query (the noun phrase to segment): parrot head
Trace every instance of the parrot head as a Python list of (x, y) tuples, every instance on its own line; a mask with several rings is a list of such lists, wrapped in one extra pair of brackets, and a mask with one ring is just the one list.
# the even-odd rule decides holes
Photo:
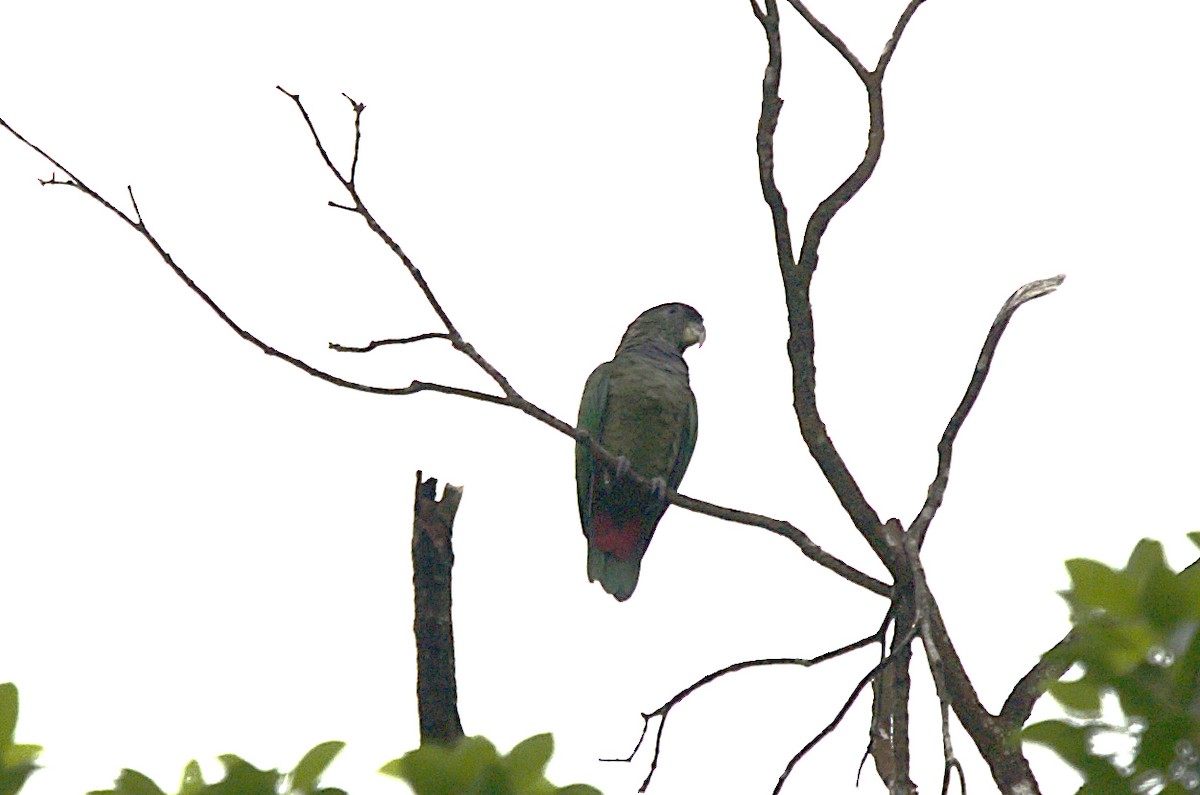
[(618, 351), (629, 349), (653, 340), (666, 341), (678, 354), (694, 344), (703, 345), (706, 335), (702, 316), (690, 305), (679, 303), (669, 303), (657, 306), (645, 311), (632, 322), (622, 338)]

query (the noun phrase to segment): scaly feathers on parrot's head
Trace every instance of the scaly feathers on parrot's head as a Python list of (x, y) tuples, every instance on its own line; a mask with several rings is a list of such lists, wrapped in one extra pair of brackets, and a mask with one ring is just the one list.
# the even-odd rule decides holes
[[(698, 427), (696, 405), (682, 353), (692, 344), (702, 344), (706, 336), (702, 317), (692, 306), (670, 302), (642, 312), (628, 327), (612, 360), (597, 367), (589, 377), (581, 400), (578, 427), (588, 431), (604, 448), (622, 460), (616, 469), (594, 459), (586, 445), (576, 446), (576, 479), (581, 522), (588, 541), (588, 572), (590, 581), (599, 580), (604, 589), (621, 601), (629, 597), (637, 584), (641, 560), (666, 509), (665, 490), (678, 488), (693, 452)], [(631, 469), (654, 483), (650, 489), (628, 477)]]
[(702, 316), (690, 305), (679, 303), (670, 303), (657, 306), (645, 311), (632, 322), (623, 336), (617, 351), (618, 356), (623, 350), (652, 341), (661, 341), (673, 347), (681, 354), (685, 349), (693, 344), (703, 345), (706, 335)]

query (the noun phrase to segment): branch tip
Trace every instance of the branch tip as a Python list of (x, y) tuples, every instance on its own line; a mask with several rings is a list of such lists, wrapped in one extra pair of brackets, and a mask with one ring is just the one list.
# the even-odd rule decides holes
[(1065, 281), (1065, 273), (1052, 277), (1030, 282), (1017, 289), (1006, 301), (997, 314), (986, 337), (964, 395), (951, 417), (937, 446), (938, 462), (935, 476), (928, 488), (927, 497), (918, 515), (909, 528), (917, 540), (918, 547), (922, 544), (930, 524), (943, 501), (948, 482), (954, 442), (982, 389), (991, 366), (1002, 335), (1016, 310), (1025, 303), (1053, 292)]
[(142, 216), (132, 189), (131, 185), (127, 185), (127, 191), (137, 218), (139, 227), (144, 227), (144, 222)]
[(1065, 281), (1066, 275), (1060, 274), (1053, 277), (1034, 281), (1024, 285), (1013, 293), (1002, 308), (1002, 312), (1011, 312), (1021, 305), (1025, 303), (1053, 292)]

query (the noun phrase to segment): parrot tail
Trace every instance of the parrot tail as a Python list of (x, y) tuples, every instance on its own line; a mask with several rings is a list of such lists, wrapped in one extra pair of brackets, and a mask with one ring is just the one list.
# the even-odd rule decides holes
[(588, 540), (588, 577), (591, 582), (599, 581), (604, 590), (620, 601), (624, 601), (630, 597), (638, 582), (641, 558), (645, 549), (639, 549), (639, 541), (643, 535), (640, 523), (628, 520), (618, 526), (609, 515), (596, 515), (589, 529)]

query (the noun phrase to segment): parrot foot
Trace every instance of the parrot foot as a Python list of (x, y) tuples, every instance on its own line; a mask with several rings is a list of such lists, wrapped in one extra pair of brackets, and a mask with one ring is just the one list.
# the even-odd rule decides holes
[(660, 477), (654, 477), (651, 482), (651, 491), (654, 498), (660, 501), (666, 502), (668, 487), (664, 478)]
[(617, 457), (617, 463), (615, 469), (615, 478), (619, 480), (625, 477), (631, 470), (631, 466), (628, 458), (622, 455)]

